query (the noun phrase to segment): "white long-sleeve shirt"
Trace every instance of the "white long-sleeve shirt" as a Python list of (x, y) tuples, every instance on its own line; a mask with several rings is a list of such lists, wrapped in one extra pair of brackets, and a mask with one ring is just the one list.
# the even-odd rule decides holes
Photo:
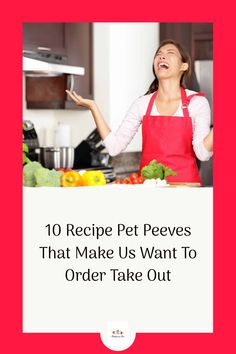
[[(112, 156), (117, 155), (126, 149), (126, 148), (131, 141), (141, 125), (143, 117), (146, 113), (149, 102), (152, 94), (139, 97), (135, 100), (129, 109), (116, 132), (110, 132), (103, 142), (108, 152)], [(189, 114), (192, 120), (193, 132), (193, 138), (192, 142), (194, 151), (198, 159), (202, 161), (208, 161), (213, 154), (214, 153), (209, 151), (204, 147), (203, 141), (210, 131), (211, 113), (210, 107), (207, 99), (203, 96), (195, 96), (192, 97), (188, 106)], [(179, 116), (175, 119), (180, 119), (183, 115), (181, 100), (179, 106), (174, 116)], [(151, 115), (160, 115), (154, 102), (152, 109)], [(186, 90), (187, 97), (196, 91)]]

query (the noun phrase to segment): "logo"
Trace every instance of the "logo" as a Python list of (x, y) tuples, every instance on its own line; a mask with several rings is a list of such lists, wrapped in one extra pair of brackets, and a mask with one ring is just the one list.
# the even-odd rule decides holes
[(114, 338), (123, 338), (125, 337), (124, 332), (124, 330), (116, 329), (117, 330), (112, 330), (112, 334), (111, 337)]
[(108, 322), (101, 333), (101, 339), (103, 343), (107, 348), (118, 351), (127, 349), (131, 346), (135, 339), (135, 333), (132, 329), (131, 331), (128, 323), (123, 321), (124, 322), (118, 322), (112, 321), (114, 322)]

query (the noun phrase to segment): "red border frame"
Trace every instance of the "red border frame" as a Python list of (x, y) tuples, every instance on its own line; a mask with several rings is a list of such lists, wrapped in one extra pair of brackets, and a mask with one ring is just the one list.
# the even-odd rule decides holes
[(215, 155), (214, 160), (214, 334), (138, 334), (134, 343), (126, 352), (133, 353), (171, 353), (192, 354), (202, 352), (213, 353), (224, 352), (229, 353), (234, 352), (233, 329), (234, 329), (235, 297), (232, 274), (234, 257), (235, 241), (233, 222), (235, 215), (231, 202), (234, 193), (232, 180), (234, 161), (231, 157), (235, 140), (235, 121), (233, 105), (234, 83), (234, 56), (235, 44), (231, 37), (234, 32), (234, 9), (229, 3), (207, 4), (205, 0), (196, 3), (168, 1), (167, 5), (152, 0), (145, 4), (139, 4), (133, 1), (127, 2), (122, 0), (117, 3), (105, 1), (83, 5), (73, 0), (69, 3), (65, 3), (42, 1), (34, 3), (25, 0), (19, 4), (6, 3), (1, 24), (1, 62), (2, 106), (2, 157), (1, 192), (2, 197), (1, 268), (2, 287), (1, 292), (1, 347), (3, 353), (69, 353), (107, 353), (112, 351), (102, 345), (99, 334), (22, 334), (22, 260), (21, 256), (22, 216), (21, 143), (21, 117), (22, 113), (21, 102), (21, 59), (22, 23), (26, 21), (65, 21), (118, 22), (214, 22), (214, 134), (215, 138), (214, 151)]

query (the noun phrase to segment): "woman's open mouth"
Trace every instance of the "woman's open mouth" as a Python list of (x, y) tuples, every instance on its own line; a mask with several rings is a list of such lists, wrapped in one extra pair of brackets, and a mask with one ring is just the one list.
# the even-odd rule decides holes
[(169, 68), (169, 64), (165, 63), (166, 62), (162, 62), (158, 64), (158, 69), (168, 69)]

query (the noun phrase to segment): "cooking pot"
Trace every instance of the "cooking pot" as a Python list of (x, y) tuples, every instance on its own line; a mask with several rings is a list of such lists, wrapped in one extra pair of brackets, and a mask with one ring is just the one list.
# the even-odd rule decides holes
[(41, 147), (36, 149), (35, 150), (35, 151), (38, 155), (38, 160), (44, 167), (52, 169), (64, 168), (67, 169), (73, 168), (74, 160), (74, 148), (72, 147)]

